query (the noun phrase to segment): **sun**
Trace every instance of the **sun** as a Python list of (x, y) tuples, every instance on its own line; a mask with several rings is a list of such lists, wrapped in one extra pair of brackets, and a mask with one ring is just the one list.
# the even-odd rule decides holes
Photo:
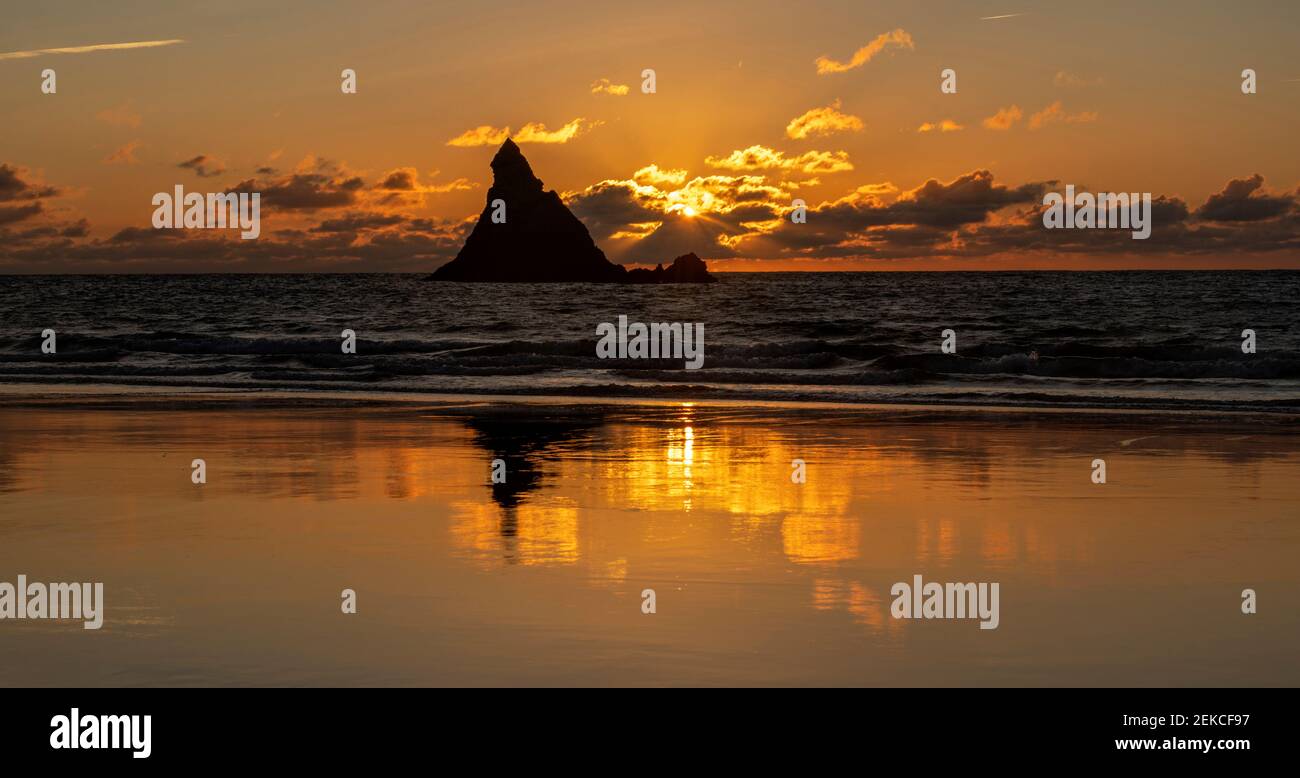
[(698, 215), (698, 212), (693, 208), (689, 206), (684, 206), (681, 210), (684, 215), (689, 218), (692, 218)]

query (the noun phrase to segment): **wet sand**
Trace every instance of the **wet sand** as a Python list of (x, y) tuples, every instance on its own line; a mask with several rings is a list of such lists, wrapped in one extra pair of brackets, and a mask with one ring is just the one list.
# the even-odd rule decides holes
[[(666, 403), (359, 402), (266, 395), (28, 399), (0, 397), (0, 580), (103, 581), (107, 613), (101, 631), (83, 630), (79, 622), (0, 620), (0, 686), (337, 685), (1187, 685), (1300, 685), (1300, 437), (1293, 419), (868, 408), (848, 409)], [(973, 620), (899, 620), (890, 616), (890, 586), (920, 573), (929, 582), (1000, 582), (1000, 625), (985, 631)], [(1259, 613), (1241, 614), (1243, 588), (1256, 589)], [(356, 590), (358, 613), (341, 614), (340, 592)], [(190, 483), (194, 458), (207, 460), (207, 484)], [(490, 484), (491, 460), (506, 461), (507, 483)], [(1092, 459), (1106, 459), (1108, 483), (1092, 484)], [(807, 483), (791, 483), (793, 459), (807, 462)], [(641, 592), (655, 589), (657, 613), (643, 615)]]

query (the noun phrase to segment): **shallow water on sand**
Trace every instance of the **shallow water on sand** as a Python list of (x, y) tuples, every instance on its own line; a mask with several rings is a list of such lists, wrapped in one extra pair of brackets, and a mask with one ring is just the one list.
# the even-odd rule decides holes
[[(1113, 414), (1078, 417), (965, 415), (876, 410), (836, 414), (718, 406), (371, 408), (157, 408), (128, 404), (110, 409), (0, 405), (0, 580), (103, 581), (107, 600), (106, 625), (97, 633), (70, 622), (0, 621), (0, 685), (560, 684), (1295, 685), (1300, 682), (1300, 567), (1300, 435), (1278, 425), (1139, 419)], [(1000, 582), (1000, 626), (981, 631), (975, 621), (893, 620), (890, 587), (917, 574), (932, 582)], [(508, 484), (490, 486), (493, 458), (507, 460)], [(1241, 589), (1258, 591), (1259, 613), (1241, 614)], [(1107, 459), (1108, 484), (1090, 482), (1093, 458)], [(340, 591), (357, 591), (358, 614), (340, 613)], [(191, 484), (190, 462), (206, 459), (208, 484)], [(807, 483), (791, 483), (791, 459), (807, 460)], [(641, 613), (641, 591), (657, 593), (657, 614)]]

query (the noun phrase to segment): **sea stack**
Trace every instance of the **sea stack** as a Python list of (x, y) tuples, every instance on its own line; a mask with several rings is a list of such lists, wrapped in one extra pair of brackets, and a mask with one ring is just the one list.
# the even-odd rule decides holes
[(708, 273), (706, 262), (692, 252), (678, 257), (665, 269), (661, 263), (653, 270), (639, 268), (627, 271), (627, 277), (624, 281), (630, 283), (712, 283), (717, 280)]
[[(627, 271), (624, 267), (610, 262), (595, 244), (584, 224), (567, 208), (555, 190), (546, 191), (517, 145), (507, 138), (491, 162), (494, 179), (478, 222), (455, 259), (434, 271), (433, 280), (484, 282), (704, 283), (716, 281), (708, 272), (704, 262), (693, 254), (678, 258), (669, 269)], [(504, 221), (500, 220), (501, 204), (494, 206), (494, 200), (504, 204)]]

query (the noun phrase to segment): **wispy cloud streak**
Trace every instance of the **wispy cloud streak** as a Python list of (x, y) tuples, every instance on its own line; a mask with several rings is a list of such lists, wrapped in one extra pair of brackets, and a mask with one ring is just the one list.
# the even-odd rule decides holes
[(162, 40), (96, 44), (82, 46), (40, 49), (23, 51), (0, 53), (0, 60), (26, 59), (51, 54), (78, 54), (105, 51), (112, 51), (169, 46), (184, 43), (183, 39)]

